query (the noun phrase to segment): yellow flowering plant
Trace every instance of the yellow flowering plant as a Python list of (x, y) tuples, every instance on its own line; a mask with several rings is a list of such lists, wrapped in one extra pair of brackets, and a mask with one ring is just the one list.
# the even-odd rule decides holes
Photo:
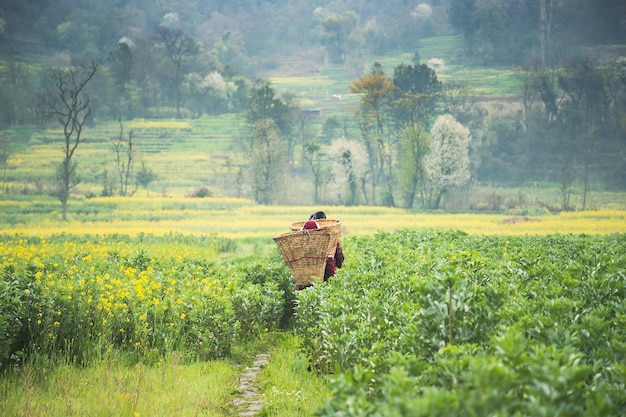
[[(21, 360), (31, 352), (52, 356), (62, 352), (80, 362), (98, 354), (99, 350), (113, 348), (130, 352), (140, 360), (151, 361), (170, 352), (182, 352), (185, 357), (210, 359), (228, 356), (236, 341), (258, 336), (266, 328), (274, 328), (281, 322), (285, 301), (284, 291), (294, 291), (288, 284), (289, 276), (280, 259), (275, 259), (277, 275), (283, 282), (273, 282), (271, 274), (265, 275), (262, 286), (258, 279), (259, 267), (248, 263), (234, 264), (226, 262), (216, 263), (178, 253), (174, 257), (156, 256), (129, 243), (138, 241), (128, 237), (109, 239), (101, 238), (91, 242), (59, 236), (42, 239), (5, 236), (0, 243), (0, 301), (3, 307), (0, 318), (0, 367)], [(167, 237), (152, 238), (154, 246), (177, 244)], [(196, 244), (206, 244), (206, 238), (197, 238)]]

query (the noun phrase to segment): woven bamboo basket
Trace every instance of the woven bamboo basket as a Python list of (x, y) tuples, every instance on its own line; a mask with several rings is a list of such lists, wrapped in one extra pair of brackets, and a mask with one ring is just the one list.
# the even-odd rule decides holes
[(329, 228), (321, 228), (317, 230), (303, 230), (294, 231), (282, 234), (273, 238), (282, 254), (284, 260), (289, 267), (294, 277), (297, 284), (306, 285), (323, 280), (327, 259), (328, 253), (334, 253), (334, 249), (337, 239), (337, 235)]
[[(328, 252), (334, 255), (336, 243), (339, 239), (341, 234), (341, 229), (342, 223), (340, 220), (330, 219), (318, 219), (316, 221), (321, 229), (329, 232), (334, 235), (335, 239), (331, 241), (328, 248)], [(291, 231), (300, 231), (306, 222), (302, 221), (303, 222), (295, 222), (291, 224)]]
[[(320, 228), (324, 229), (329, 228), (332, 232), (337, 234), (337, 238), (340, 235), (342, 222), (340, 220), (332, 219), (318, 219), (316, 221), (320, 227)], [(302, 221), (300, 222), (296, 222), (292, 223), (290, 227), (292, 231), (296, 231), (300, 230), (306, 222)]]

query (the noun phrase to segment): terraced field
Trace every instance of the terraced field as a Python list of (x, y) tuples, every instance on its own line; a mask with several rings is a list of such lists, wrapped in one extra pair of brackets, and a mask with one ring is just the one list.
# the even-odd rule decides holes
[[(458, 35), (422, 39), (417, 42), (415, 51), (395, 51), (387, 55), (374, 57), (363, 62), (362, 73), (366, 73), (374, 62), (380, 63), (388, 76), (392, 76), (394, 68), (401, 64), (411, 64), (416, 50), (419, 54), (421, 63), (426, 63), (433, 58), (443, 60), (444, 66), (437, 70), (438, 77), (444, 84), (465, 83), (472, 87), (477, 95), (498, 100), (508, 97), (515, 97), (518, 93), (518, 82), (513, 71), (509, 68), (477, 67), (468, 67), (461, 65), (462, 38)], [(351, 76), (345, 66), (327, 66), (319, 69), (311, 68), (308, 74), (294, 75), (292, 70), (288, 72), (285, 68), (293, 68), (294, 63), (287, 61), (277, 70), (267, 76), (279, 92), (292, 95), (299, 99), (304, 108), (320, 110), (324, 116), (333, 115), (343, 117), (351, 117), (353, 112), (358, 108), (358, 97), (349, 92), (349, 86), (357, 76)]]
[[(141, 169), (142, 163), (157, 176), (150, 185), (150, 189), (166, 194), (171, 193), (188, 194), (199, 187), (215, 183), (215, 177), (228, 172), (228, 167), (237, 156), (237, 140), (241, 128), (240, 115), (224, 115), (184, 121), (164, 120), (134, 120), (124, 124), (124, 140), (128, 137), (128, 132), (133, 130), (134, 166), (135, 173)], [(7, 166), (6, 181), (8, 186), (20, 188), (32, 187), (47, 188), (62, 157), (61, 146), (63, 135), (61, 130), (34, 131), (29, 139), (24, 139), (24, 150), (13, 152)], [(79, 165), (81, 181), (76, 191), (83, 194), (99, 194), (103, 186), (105, 171), (111, 180), (116, 174), (116, 156), (114, 142), (119, 135), (119, 122), (99, 123), (84, 132), (85, 141), (77, 149), (75, 159)], [(127, 159), (122, 150), (122, 160)]]

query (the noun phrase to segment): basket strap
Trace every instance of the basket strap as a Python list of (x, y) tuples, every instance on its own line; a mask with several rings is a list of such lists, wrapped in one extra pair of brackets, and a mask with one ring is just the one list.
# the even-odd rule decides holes
[(304, 259), (325, 259), (328, 257), (326, 256), (321, 257), (319, 256), (302, 256), (302, 257), (291, 259), (285, 259), (285, 262), (289, 263), (298, 261)]

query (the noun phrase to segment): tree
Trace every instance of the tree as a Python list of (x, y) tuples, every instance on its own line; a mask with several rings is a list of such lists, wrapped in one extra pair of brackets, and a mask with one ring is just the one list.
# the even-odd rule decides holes
[(109, 70), (113, 79), (115, 89), (117, 94), (124, 95), (126, 84), (130, 82), (132, 78), (133, 62), (133, 49), (135, 49), (135, 45), (133, 41), (126, 37), (122, 37), (117, 44), (117, 48), (110, 52), (109, 57)]
[(322, 27), (323, 33), (322, 42), (326, 47), (329, 57), (331, 64), (342, 64), (346, 61), (347, 45), (348, 39), (351, 32), (357, 24), (359, 20), (358, 15), (352, 11), (347, 11), (340, 15), (336, 14), (330, 15), (322, 19), (320, 23)]
[(141, 185), (146, 191), (149, 184), (156, 179), (156, 175), (154, 174), (153, 170), (147, 167), (146, 166), (144, 161), (142, 161), (142, 165), (141, 169), (137, 174), (137, 184)]
[(246, 116), (247, 121), (250, 126), (254, 126), (259, 121), (267, 119), (271, 119), (280, 133), (279, 137), (286, 142), (286, 146), (285, 150), (289, 161), (293, 161), (295, 143), (292, 133), (294, 125), (292, 114), (294, 109), (291, 103), (278, 97), (269, 82), (258, 80), (252, 88), (248, 101)]
[(430, 117), (435, 113), (435, 108), (442, 91), (442, 84), (438, 79), (435, 71), (424, 64), (409, 65), (401, 64), (394, 69), (393, 83), (397, 90), (396, 98), (393, 103), (396, 117), (400, 124), (412, 124), (420, 122), (425, 124)]
[(83, 130), (92, 110), (90, 98), (86, 91), (87, 85), (92, 81), (101, 65), (100, 61), (92, 60), (90, 64), (64, 69), (52, 69), (49, 75), (50, 81), (40, 98), (40, 111), (45, 120), (56, 119), (63, 127), (64, 139), (63, 160), (57, 171), (57, 187), (55, 193), (62, 205), (62, 219), (67, 221), (67, 203), (71, 189), (81, 181), (76, 171), (77, 163), (73, 158), (80, 143), (84, 142)]
[(319, 153), (321, 148), (319, 144), (309, 142), (304, 144), (303, 149), (304, 154), (303, 157), (306, 162), (310, 166), (314, 179), (314, 186), (313, 203), (315, 204), (319, 202), (319, 191), (321, 186), (322, 180), (322, 173), (321, 164), (319, 158)]
[(0, 190), (6, 190), (6, 175), (9, 159), (11, 155), (11, 146), (9, 138), (0, 138), (0, 164), (3, 168), (3, 174), (2, 187)]
[(453, 189), (458, 188), (466, 184), (470, 178), (470, 162), (469, 155), (470, 133), (468, 129), (459, 123), (450, 115), (446, 114), (438, 117), (434, 123), (431, 132), (432, 139), (429, 152), (424, 159), (424, 166), (427, 174), (431, 196), (433, 198), (432, 207), (438, 209), (444, 194)]
[(157, 73), (163, 67), (169, 68), (168, 65), (159, 65), (158, 60), (159, 56), (158, 51), (163, 47), (163, 43), (158, 43), (154, 47), (149, 40), (139, 37), (133, 39), (123, 37), (117, 41), (117, 47), (108, 55), (108, 69), (111, 76), (115, 95), (118, 101), (114, 105), (118, 112), (117, 117), (123, 116), (124, 119), (128, 120), (138, 116), (153, 117), (153, 114), (149, 113), (148, 109), (153, 108), (159, 109), (162, 87), (157, 81)]
[(356, 205), (358, 202), (358, 188), (360, 183), (364, 195), (364, 187), (365, 179), (367, 174), (368, 158), (367, 152), (361, 143), (343, 138), (334, 141), (327, 149), (327, 154), (331, 162), (331, 172), (332, 178), (340, 191), (339, 195), (341, 200), (341, 191), (347, 186), (348, 192), (348, 196), (344, 200), (345, 205)]
[[(300, 144), (303, 149), (303, 155), (306, 155), (307, 152), (305, 148), (307, 145), (313, 143), (314, 139), (319, 135), (319, 129), (314, 125), (315, 121), (315, 117), (301, 111), (296, 114), (292, 137), (293, 145)], [(290, 161), (293, 169), (294, 161), (292, 157)]]
[(165, 56), (171, 65), (171, 71), (170, 76), (175, 95), (176, 117), (180, 119), (181, 87), (184, 77), (184, 70), (183, 65), (190, 55), (195, 54), (197, 50), (195, 40), (177, 27), (178, 23), (178, 15), (175, 13), (170, 13), (164, 17), (162, 22), (157, 29), (157, 34), (164, 51)]
[[(113, 146), (116, 156), (116, 163), (118, 171), (119, 191), (119, 195), (122, 196), (132, 195), (136, 192), (138, 183), (135, 183), (135, 187), (133, 190), (129, 190), (129, 181), (132, 170), (132, 165), (134, 161), (133, 140), (134, 131), (130, 130), (128, 133), (128, 140), (124, 140), (123, 124), (120, 119), (120, 130), (119, 137), (115, 139)], [(125, 151), (126, 159), (122, 156), (125, 147)]]
[(530, 113), (538, 98), (540, 78), (538, 76), (536, 71), (532, 71), (521, 68), (515, 70), (515, 77), (518, 79), (520, 87), (520, 97), (524, 110), (524, 122), (527, 126), (529, 119)]
[(549, 46), (552, 26), (552, 14), (553, 6), (552, 8), (553, 0), (539, 0), (539, 5), (540, 11), (539, 15), (540, 19), (539, 23), (540, 29), (540, 60), (542, 69), (546, 69), (546, 50)]
[(250, 167), (252, 178), (252, 187), (255, 201), (260, 204), (269, 204), (278, 202), (281, 189), (284, 185), (287, 163), (285, 147), (278, 128), (272, 119), (263, 119), (258, 121), (254, 124), (251, 138)]
[(481, 53), (482, 62), (493, 64), (505, 60), (505, 51), (511, 44), (508, 38), (507, 28), (509, 27), (509, 18), (507, 8), (508, 4), (499, 0), (482, 0), (476, 3), (474, 14), (477, 25), (477, 29), (475, 35), (475, 43), (476, 49), (480, 49)]
[(216, 71), (203, 75), (196, 73), (191, 73), (187, 75), (186, 79), (190, 92), (189, 96), (191, 103), (191, 108), (196, 111), (198, 117), (204, 113), (213, 114), (221, 114), (233, 109), (233, 98), (237, 91), (237, 87), (234, 82), (224, 80), (222, 74)]
[(451, 0), (448, 10), (448, 17), (451, 25), (463, 34), (464, 44), (464, 50), (470, 57), (473, 52), (473, 48), (474, 36), (478, 28), (475, 15), (476, 9), (476, 0)]
[(400, 189), (402, 197), (407, 208), (413, 208), (417, 194), (424, 182), (425, 176), (423, 160), (428, 151), (430, 142), (430, 138), (428, 134), (424, 129), (421, 123), (407, 124), (400, 133), (400, 147), (398, 155)]
[(6, 65), (6, 75), (9, 81), (9, 86), (10, 104), (8, 107), (10, 126), (19, 126), (26, 115), (27, 101), (30, 98), (28, 92), (31, 91), (29, 68), (27, 64), (16, 60), (10, 57)]
[(277, 127), (283, 135), (289, 134), (293, 128), (293, 119), (292, 119), (290, 103), (280, 98), (275, 91), (270, 82), (267, 81), (257, 80), (251, 90), (248, 102), (246, 117), (249, 124), (253, 125), (258, 121), (265, 119), (272, 119)]
[(361, 106), (359, 112), (361, 133), (364, 139), (369, 158), (372, 186), (372, 200), (376, 205), (376, 188), (380, 178), (385, 186), (387, 204), (393, 206), (392, 155), (392, 149), (394, 144), (390, 142), (392, 137), (388, 132), (386, 115), (394, 90), (394, 83), (384, 74), (381, 64), (375, 63), (368, 74), (354, 81), (349, 87), (350, 91), (359, 96)]
[(442, 106), (444, 112), (451, 115), (461, 123), (468, 126), (480, 127), (487, 112), (478, 105), (480, 96), (477, 90), (464, 81), (460, 83), (452, 83), (446, 84), (445, 90), (441, 96)]
[[(586, 209), (586, 200), (590, 185), (590, 173), (593, 159), (594, 159), (601, 136), (608, 136), (602, 131), (608, 129), (610, 113), (610, 102), (609, 95), (605, 90), (605, 76), (590, 60), (582, 60), (575, 63), (558, 77), (558, 84), (568, 98), (562, 107), (561, 112), (565, 128), (572, 143), (565, 145), (575, 149), (575, 160), (581, 160), (583, 168), (583, 193), (582, 210)], [(569, 207), (569, 189), (565, 189), (568, 194), (564, 194), (563, 205), (564, 210)]]

